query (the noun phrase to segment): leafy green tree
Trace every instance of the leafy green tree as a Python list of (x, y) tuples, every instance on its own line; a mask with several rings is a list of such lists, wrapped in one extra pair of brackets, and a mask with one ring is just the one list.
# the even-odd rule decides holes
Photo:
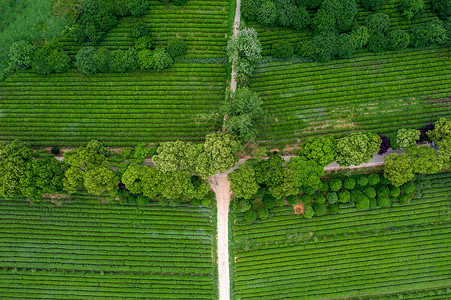
[(183, 197), (188, 197), (192, 191), (192, 185), (189, 171), (175, 171), (173, 172), (169, 172), (163, 173), (160, 187), (161, 191), (161, 196), (168, 199), (179, 199)]
[(370, 34), (368, 28), (364, 26), (360, 26), (350, 33), (353, 35), (355, 39), (355, 43), (356, 49), (361, 49), (367, 45), (370, 37)]
[(364, 176), (360, 176), (357, 181), (357, 184), (361, 187), (366, 186), (369, 182), (368, 178), (367, 177), (363, 175)]
[(312, 27), (316, 33), (321, 33), (330, 32), (336, 34), (337, 29), (336, 28), (336, 24), (335, 11), (322, 8), (317, 11), (312, 21)]
[(148, 27), (147, 24), (142, 21), (140, 21), (134, 26), (133, 26), (131, 31), (130, 32), (129, 37), (134, 40), (138, 40), (140, 37), (149, 36), (150, 36), (150, 32)]
[(314, 204), (313, 208), (314, 212), (314, 215), (317, 216), (322, 216), (326, 214), (327, 210), (326, 206), (323, 204)]
[(172, 65), (174, 61), (173, 60), (169, 53), (163, 48), (156, 48), (153, 52), (153, 60), (154, 64), (153, 66), (155, 70), (159, 71), (163, 69), (167, 68)]
[(433, 9), (435, 10), (442, 19), (446, 19), (450, 17), (451, 17), (451, 1), (449, 0), (432, 0)]
[(302, 145), (301, 154), (307, 158), (316, 161), (319, 165), (325, 166), (331, 163), (335, 160), (337, 152), (336, 153), (337, 142), (333, 137), (329, 136), (321, 136), (319, 137), (309, 137)]
[(351, 165), (357, 166), (364, 163), (368, 163), (373, 157), (374, 153), (378, 153), (381, 140), (377, 134), (369, 133), (352, 133), (350, 135), (340, 139), (337, 144), (337, 162), (340, 166), (344, 167), (348, 167)]
[(9, 199), (15, 198), (23, 196), (20, 181), (21, 178), (25, 173), (27, 169), (27, 165), (32, 159), (33, 152), (28, 144), (19, 140), (15, 140), (7, 144), (0, 144), (0, 196)]
[(441, 118), (435, 123), (435, 127), (434, 130), (431, 130), (427, 131), (427, 134), (432, 141), (437, 142), (442, 140), (448, 137), (451, 137), (451, 119), (447, 118)]
[(447, 30), (443, 21), (436, 19), (427, 23), (414, 26), (411, 30), (413, 38), (412, 43), (412, 47), (428, 47), (440, 45), (447, 43), (448, 38), (447, 35)]
[(297, 7), (293, 4), (291, 0), (275, 0), (277, 16), (276, 19), (276, 24), (280, 26), (288, 27), (292, 26), (293, 20), (294, 19), (297, 12)]
[(386, 0), (363, 0), (362, 3), (367, 10), (377, 10), (381, 9), (384, 4), (386, 3)]
[(96, 74), (98, 71), (95, 59), (94, 60), (94, 55), (96, 52), (96, 48), (92, 47), (84, 47), (79, 50), (76, 56), (76, 65), (79, 72), (85, 75), (89, 75)]
[(257, 216), (258, 216), (256, 211), (252, 209), (251, 209), (247, 211), (244, 216), (245, 220), (249, 223), (251, 223), (257, 220)]
[(167, 49), (167, 51), (171, 56), (173, 58), (184, 55), (185, 54), (187, 49), (187, 45), (185, 41), (183, 39), (179, 38), (172, 38), (168, 40)]
[(336, 46), (337, 56), (341, 58), (350, 58), (355, 52), (357, 48), (357, 42), (354, 36), (350, 34), (344, 33), (338, 37)]
[(225, 125), (227, 130), (237, 133), (242, 140), (247, 142), (255, 139), (257, 135), (257, 123), (263, 115), (262, 102), (257, 93), (252, 91), (246, 87), (241, 87), (236, 89), (236, 92), (226, 99), (225, 105), (222, 109), (227, 115), (227, 117)]
[(290, 42), (286, 40), (282, 40), (282, 41), (275, 42), (272, 47), (271, 54), (273, 57), (280, 58), (288, 58), (292, 56), (294, 51), (293, 47)]
[(326, 199), (329, 204), (333, 204), (337, 203), (338, 199), (338, 196), (336, 192), (331, 192), (327, 194)]
[(365, 188), (363, 192), (365, 196), (367, 196), (369, 198), (375, 198), (376, 196), (376, 192), (374, 188), (369, 186)]
[(127, 169), (123, 174), (121, 178), (121, 181), (130, 192), (134, 194), (139, 194), (143, 192), (143, 183), (142, 179), (144, 175), (145, 166), (142, 166), (130, 165)]
[(111, 59), (110, 54), (110, 50), (104, 47), (100, 47), (102, 48), (98, 48), (96, 52), (94, 53), (93, 57), (97, 72), (109, 72), (110, 70), (110, 63)]
[(295, 14), (292, 21), (292, 25), (295, 29), (300, 30), (305, 28), (310, 25), (311, 21), (310, 16), (308, 12), (304, 6), (299, 6)]
[(412, 169), (416, 173), (433, 174), (439, 172), (443, 166), (444, 162), (434, 149), (423, 145), (424, 146), (409, 148), (406, 150), (408, 155), (410, 156)]
[(146, 13), (146, 12), (150, 6), (150, 2), (147, 0), (127, 0), (126, 2), (125, 0), (126, 7), (131, 15), (137, 17), (135, 16), (140, 16)]
[(388, 196), (378, 196), (377, 201), (378, 205), (382, 207), (386, 207), (390, 205), (390, 200)]
[(137, 69), (138, 65), (136, 58), (136, 51), (132, 48), (131, 48), (127, 50), (122, 50), (120, 49), (111, 51), (110, 71), (112, 72), (116, 72), (123, 73), (132, 70)]
[(396, 198), (400, 195), (401, 191), (400, 187), (398, 186), (392, 186), (390, 190), (390, 197), (395, 198)]
[(88, 192), (96, 195), (100, 195), (106, 192), (111, 196), (115, 196), (118, 189), (119, 179), (113, 171), (104, 166), (94, 167), (89, 168), (85, 171), (83, 175), (84, 181), (84, 186), (87, 188)]
[(276, 186), (280, 184), (283, 180), (283, 158), (278, 154), (276, 155), (271, 155), (267, 160), (263, 159), (258, 162), (254, 168), (256, 175), (257, 183), (268, 186)]
[(370, 205), (370, 200), (369, 198), (364, 196), (360, 201), (356, 202), (355, 205), (357, 208), (364, 210), (364, 209), (368, 209)]
[(66, 52), (62, 50), (61, 46), (58, 42), (54, 41), (48, 41), (42, 47), (37, 50), (33, 60), (32, 65), (33, 71), (40, 74), (45, 75), (49, 74), (53, 72), (62, 73), (67, 71), (70, 67), (71, 60)]
[(344, 188), (350, 190), (354, 189), (354, 188), (356, 184), (356, 183), (355, 179), (351, 178), (348, 178), (344, 181), (343, 186)]
[[(149, 166), (144, 166), (141, 173), (141, 180), (140, 178), (142, 190), (143, 195), (148, 197), (154, 199), (161, 193), (163, 186), (163, 181), (164, 173)], [(139, 191), (139, 182), (137, 182), (137, 190), (135, 191)], [(137, 180), (135, 178), (135, 183)], [(127, 189), (129, 187), (126, 185)]]
[(380, 178), (378, 174), (370, 174), (368, 177), (368, 183), (371, 187), (372, 186), (379, 184), (380, 180)]
[(311, 187), (318, 189), (322, 186), (322, 181), (321, 183), (320, 177), (324, 175), (324, 167), (318, 164), (314, 161), (299, 157), (292, 157), (290, 161), (286, 164), (286, 168), (290, 168), (294, 170), (293, 177), (294, 186), (299, 188), (302, 187), (304, 188)]
[(242, 198), (249, 199), (254, 196), (257, 192), (260, 186), (257, 182), (255, 171), (253, 168), (246, 164), (243, 164), (238, 167), (238, 169), (228, 175), (228, 179), (230, 182), (230, 186), (232, 191), (238, 198)]
[(137, 56), (138, 64), (140, 69), (150, 69), (154, 68), (154, 65), (153, 54), (151, 50), (141, 50), (143, 51), (139, 51)]
[(43, 194), (53, 194), (62, 191), (63, 185), (63, 173), (59, 161), (55, 157), (51, 156), (49, 157), (28, 161), (24, 174), (21, 176), (20, 181), (21, 190), (23, 195), (30, 198), (35, 201), (41, 200)]
[(294, 176), (295, 168), (288, 168), (286, 167), (282, 169), (283, 180), (282, 181), (279, 185), (275, 186), (271, 186), (269, 189), (270, 193), (277, 199), (281, 199), (286, 196), (298, 194), (299, 192), (299, 188), (295, 186), (294, 181)]
[(401, 11), (402, 15), (406, 16), (409, 20), (417, 16), (422, 12), (424, 11), (425, 7), (424, 1), (422, 0), (401, 0), (399, 4), (399, 7)]
[(269, 210), (267, 208), (263, 207), (261, 207), (260, 209), (259, 207), (258, 213), (258, 217), (263, 220), (266, 220), (269, 216)]
[(152, 161), (157, 169), (163, 172), (176, 171), (177, 169), (182, 170), (186, 170), (190, 169), (190, 163), (187, 158), (187, 152), (192, 143), (185, 143), (181, 141), (177, 141), (175, 142), (166, 142), (161, 144), (157, 151), (157, 155), (152, 157)]
[(375, 53), (383, 51), (387, 49), (387, 37), (384, 33), (380, 32), (376, 32), (371, 35), (369, 39), (368, 46), (368, 50)]
[(314, 208), (313, 210), (312, 206), (308, 205), (304, 207), (304, 217), (308, 219), (311, 219), (313, 217), (314, 213)]
[(408, 154), (403, 154), (399, 155), (394, 153), (384, 158), (384, 165), (385, 163), (384, 172), (384, 176), (391, 181), (394, 186), (400, 186), (406, 182), (414, 178), (414, 172), (412, 167), (411, 160)]
[(272, 1), (268, 0), (263, 2), (263, 3), (258, 10), (257, 19), (260, 24), (264, 26), (273, 26), (276, 20), (277, 16), (277, 12), (275, 3)]
[(341, 191), (338, 195), (338, 201), (341, 203), (346, 203), (350, 201), (351, 194), (350, 193), (348, 190), (345, 190)]
[(403, 30), (399, 29), (395, 29), (395, 30), (389, 32), (387, 36), (387, 48), (393, 50), (401, 50), (406, 48), (410, 45), (411, 41), (411, 35), (407, 32)]
[(415, 129), (405, 129), (403, 128), (398, 130), (397, 135), (397, 144), (398, 144), (400, 148), (404, 148), (406, 149), (412, 147), (416, 147), (416, 141), (420, 139), (420, 131)]
[(339, 179), (333, 179), (332, 181), (331, 179), (329, 186), (330, 186), (330, 190), (334, 192), (336, 192), (340, 190), (342, 186), (342, 181)]
[(368, 28), (369, 32), (374, 34), (375, 33), (385, 33), (388, 31), (390, 24), (389, 16), (387, 14), (379, 13), (373, 13), (368, 16), (365, 20), (365, 27)]
[(155, 44), (155, 43), (151, 36), (147, 35), (145, 36), (140, 37), (135, 41), (134, 46), (134, 47), (138, 52), (144, 50), (149, 50), (154, 48)]
[[(207, 177), (220, 172), (222, 173), (232, 168), (240, 160), (236, 152), (240, 148), (240, 144), (236, 136), (232, 134), (217, 132), (206, 134), (206, 139), (204, 144), (205, 154), (209, 161), (209, 172), (203, 172), (206, 168), (202, 170), (197, 169), (198, 173), (202, 175), (203, 177)], [(198, 158), (197, 166), (201, 165)]]
[(337, 50), (337, 35), (332, 32), (323, 32), (323, 33), (313, 37), (312, 42), (313, 52), (313, 56), (317, 61), (322, 62), (327, 62), (333, 59), (336, 54)]
[(241, 13), (244, 18), (248, 20), (255, 21), (258, 15), (260, 9), (263, 4), (263, 0), (245, 0), (241, 1)]
[(36, 47), (30, 43), (23, 40), (15, 42), (10, 46), (9, 56), (11, 63), (13, 63), (16, 68), (22, 69), (26, 69), (30, 67), (32, 63), (34, 55), (36, 51)]
[(240, 31), (228, 41), (226, 49), (227, 55), (229, 62), (234, 63), (238, 60), (239, 57), (247, 59), (249, 62), (253, 62), (261, 58), (261, 54), (262, 48), (261, 44), (258, 39), (258, 34), (254, 28), (245, 28), (240, 29)]

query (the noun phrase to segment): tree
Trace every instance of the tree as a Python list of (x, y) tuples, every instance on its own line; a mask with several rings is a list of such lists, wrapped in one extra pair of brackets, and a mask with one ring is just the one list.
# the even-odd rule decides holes
[(379, 184), (380, 180), (380, 178), (378, 174), (373, 174), (375, 173), (368, 175), (368, 183), (371, 187), (372, 186)]
[(53, 194), (62, 191), (63, 185), (63, 173), (59, 162), (54, 156), (49, 156), (49, 157), (28, 161), (24, 174), (21, 176), (20, 181), (21, 191), (24, 196), (29, 197), (36, 202), (41, 199), (42, 195), (47, 194)]
[(338, 37), (336, 46), (337, 56), (341, 58), (350, 58), (355, 52), (357, 48), (357, 44), (356, 40), (354, 36), (349, 34), (343, 33)]
[(19, 140), (15, 140), (7, 144), (0, 145), (0, 196), (9, 199), (15, 198), (23, 196), (20, 183), (20, 180), (26, 171), (27, 165), (32, 158), (33, 152), (28, 144)]
[(151, 50), (141, 50), (143, 51), (139, 51), (137, 56), (138, 64), (140, 69), (150, 69), (154, 68), (154, 63), (153, 54)]
[(94, 74), (98, 72), (97, 65), (94, 56), (97, 50), (93, 47), (84, 47), (79, 50), (76, 56), (76, 65), (79, 72), (85, 75), (90, 75)]
[(142, 191), (143, 195), (153, 199), (162, 192), (163, 184), (163, 179), (164, 173), (149, 166), (143, 166), (141, 173), (141, 183)]
[(326, 199), (329, 204), (334, 204), (338, 202), (338, 196), (336, 192), (329, 192), (331, 193), (327, 193)]
[(304, 217), (308, 219), (312, 218), (314, 214), (314, 208), (313, 210), (312, 206), (308, 205), (304, 207)]
[(362, 2), (364, 6), (367, 10), (377, 10), (382, 8), (382, 7), (386, 2), (386, 0), (363, 0)]
[(279, 185), (283, 180), (283, 165), (284, 159), (278, 154), (272, 155), (267, 159), (262, 159), (255, 165), (254, 169), (256, 173), (256, 178), (258, 183), (270, 187)]
[(256, 221), (257, 217), (258, 216), (256, 211), (252, 209), (251, 209), (247, 211), (244, 216), (245, 220), (249, 223), (251, 223), (255, 221)]
[(376, 192), (374, 188), (369, 186), (365, 188), (363, 192), (365, 196), (367, 196), (369, 198), (375, 198), (376, 196)]
[[(433, 174), (439, 172), (443, 166), (445, 162), (446, 157), (442, 157), (438, 156), (436, 151), (432, 148), (422, 145), (424, 146), (409, 148), (406, 150), (408, 155), (410, 156), (412, 169), (416, 173)], [(449, 155), (447, 159), (449, 162)]]
[(171, 38), (168, 40), (167, 51), (171, 56), (173, 58), (184, 55), (187, 49), (187, 45), (185, 41), (182, 40), (184, 39), (178, 38)]
[(97, 72), (109, 72), (110, 70), (110, 63), (111, 59), (110, 54), (110, 50), (104, 47), (100, 47), (102, 48), (98, 48), (96, 52), (94, 53), (93, 57)]
[(414, 177), (413, 169), (411, 164), (411, 160), (408, 154), (403, 154), (399, 155), (394, 153), (384, 158), (384, 165), (385, 163), (384, 172), (384, 176), (391, 181), (394, 186), (400, 186), (406, 182), (413, 179)]
[(410, 45), (411, 39), (411, 37), (409, 33), (400, 29), (396, 29), (394, 30), (389, 32), (387, 36), (387, 48), (393, 50), (401, 50), (406, 48)]
[(299, 194), (299, 188), (295, 187), (294, 180), (294, 174), (295, 170), (294, 168), (290, 168), (284, 167), (282, 170), (282, 174), (283, 178), (280, 184), (279, 184), (275, 186), (271, 186), (269, 189), (270, 193), (277, 199), (281, 199), (286, 196), (294, 195)]
[(263, 0), (244, 0), (242, 1), (241, 2), (241, 13), (247, 20), (251, 20), (251, 21), (255, 20), (258, 15), (260, 9), (263, 4)]
[(261, 54), (262, 48), (261, 44), (258, 39), (258, 34), (254, 28), (248, 28), (244, 27), (234, 36), (228, 41), (226, 49), (229, 62), (235, 63), (239, 57), (247, 59), (249, 62), (253, 62), (261, 58)]
[(331, 179), (329, 186), (330, 186), (330, 190), (334, 192), (336, 192), (340, 190), (342, 186), (342, 181), (339, 179), (333, 179), (332, 181)]
[(181, 141), (177, 141), (175, 142), (166, 142), (161, 144), (157, 151), (157, 155), (152, 156), (152, 161), (157, 169), (163, 172), (176, 171), (177, 169), (182, 170), (190, 170), (190, 163), (187, 158), (187, 153), (188, 149), (191, 145), (191, 143), (185, 143)]
[(130, 165), (127, 169), (123, 174), (121, 178), (121, 181), (130, 192), (134, 194), (139, 194), (143, 192), (143, 183), (142, 179), (144, 175), (145, 167), (143, 166)]
[(132, 16), (139, 16), (145, 14), (148, 9), (150, 6), (150, 2), (147, 0), (128, 0), (126, 1), (125, 2), (126, 6), (129, 12)]
[(355, 39), (355, 43), (356, 49), (360, 49), (367, 45), (367, 44), (369, 40), (370, 34), (367, 27), (363, 26), (360, 26), (351, 33), (354, 37)]
[(365, 27), (368, 28), (369, 32), (374, 34), (375, 33), (385, 33), (388, 31), (390, 24), (389, 16), (385, 14), (381, 13), (373, 13), (366, 18), (365, 23)]
[(383, 51), (387, 49), (387, 38), (385, 34), (380, 32), (378, 32), (372, 34), (369, 39), (368, 46), (369, 51), (377, 53)]
[(327, 62), (333, 59), (336, 54), (337, 48), (337, 35), (332, 32), (324, 32), (321, 34), (313, 37), (312, 42), (313, 52), (313, 56), (317, 61), (322, 62)]
[(293, 54), (293, 47), (290, 42), (289, 42), (286, 40), (281, 40), (283, 41), (276, 42), (273, 44), (271, 52), (272, 56), (278, 58), (288, 58), (292, 56)]
[(431, 130), (427, 131), (427, 134), (432, 141), (437, 142), (445, 139), (451, 137), (451, 119), (447, 118), (440, 118), (435, 124), (434, 130)]
[(100, 195), (106, 192), (111, 196), (115, 196), (118, 189), (119, 179), (113, 171), (108, 168), (104, 166), (98, 167), (91, 167), (86, 170), (83, 175), (84, 181), (84, 186), (87, 188), (88, 192), (96, 195)]
[(269, 216), (269, 210), (267, 208), (263, 207), (261, 207), (260, 209), (259, 207), (258, 213), (258, 217), (263, 220), (266, 220)]
[(140, 37), (149, 36), (150, 36), (150, 32), (148, 27), (147, 24), (142, 21), (140, 21), (134, 26), (130, 32), (129, 37), (135, 41), (139, 39)]
[(351, 178), (348, 178), (344, 181), (343, 186), (344, 188), (350, 190), (354, 189), (354, 188), (356, 184), (356, 183), (355, 179)]
[(337, 144), (336, 140), (331, 136), (322, 136), (318, 137), (309, 137), (302, 145), (301, 155), (305, 156), (308, 159), (315, 160), (319, 165), (325, 166), (331, 163), (335, 160), (337, 154), (336, 150)]
[(297, 8), (297, 10), (292, 21), (292, 24), (295, 29), (300, 30), (305, 28), (310, 25), (311, 21), (310, 16), (308, 12), (305, 8), (305, 7), (302, 6)]
[(192, 191), (192, 185), (189, 171), (176, 171), (172, 172), (167, 172), (162, 174), (161, 179), (161, 183), (160, 188), (161, 196), (168, 199), (179, 199), (183, 197), (188, 197)]
[(148, 49), (153, 49), (155, 45), (155, 43), (151, 36), (147, 35), (148, 36), (142, 36), (135, 40), (134, 47), (137, 50), (135, 51), (140, 51)]
[(70, 67), (70, 63), (71, 61), (67, 53), (63, 51), (60, 45), (57, 41), (49, 41), (44, 44), (44, 46), (38, 49), (34, 57), (32, 64), (33, 71), (40, 74), (45, 75), (55, 72), (59, 73), (66, 72)]
[(422, 12), (424, 11), (425, 7), (424, 1), (422, 0), (401, 0), (399, 4), (399, 7), (401, 11), (402, 15), (406, 16), (409, 20), (417, 16)]
[(313, 208), (314, 212), (314, 215), (317, 216), (322, 216), (326, 214), (327, 210), (326, 206), (323, 204), (314, 204)]
[(290, 161), (286, 164), (286, 168), (290, 168), (294, 171), (293, 176), (293, 180), (294, 186), (299, 188), (301, 187), (305, 188), (310, 187), (317, 189), (321, 187), (322, 183), (320, 177), (324, 175), (324, 167), (318, 164), (314, 161), (299, 157), (292, 157)]
[(340, 203), (346, 203), (350, 201), (351, 194), (350, 193), (348, 190), (345, 190), (341, 191), (338, 195), (338, 199)]
[[(215, 132), (206, 135), (206, 139), (204, 144), (205, 154), (210, 160), (210, 168), (207, 177), (220, 172), (224, 172), (232, 168), (239, 161), (239, 157), (236, 154), (236, 152), (240, 146), (240, 143), (235, 135), (226, 133)], [(202, 175), (202, 172), (198, 172), (204, 177), (205, 174)], [(198, 166), (199, 164), (199, 158), (198, 160)]]
[(446, 19), (450, 17), (451, 15), (451, 1), (449, 0), (432, 0), (433, 8), (438, 14), (442, 19)]
[(256, 92), (253, 92), (246, 87), (239, 87), (234, 94), (227, 98), (224, 106), (222, 109), (227, 116), (225, 126), (227, 130), (235, 132), (244, 142), (255, 140), (257, 134), (257, 121), (263, 116), (262, 101)]
[(16, 68), (22, 69), (26, 69), (31, 67), (34, 55), (36, 51), (36, 47), (30, 43), (23, 40), (15, 42), (10, 46), (9, 56), (11, 63), (13, 63)]
[(286, 27), (290, 27), (297, 13), (297, 7), (293, 4), (291, 0), (275, 0), (276, 9), (277, 15), (276, 20), (276, 24), (282, 26)]
[(246, 164), (242, 164), (235, 171), (228, 175), (228, 179), (230, 182), (230, 186), (232, 191), (238, 198), (242, 198), (249, 199), (255, 195), (260, 187), (258, 183), (257, 183), (255, 171), (252, 167)]
[(172, 65), (174, 61), (173, 60), (169, 53), (168, 54), (164, 48), (157, 48), (153, 51), (153, 55), (154, 69), (158, 71), (159, 71)]
[(353, 133), (343, 138), (338, 141), (337, 146), (337, 163), (341, 166), (348, 167), (351, 165), (357, 166), (364, 163), (368, 163), (373, 157), (373, 154), (379, 151), (379, 148), (381, 141), (377, 134), (369, 133)]
[(268, 0), (264, 2), (263, 3), (258, 10), (257, 19), (260, 24), (264, 26), (273, 26), (276, 20), (277, 14), (276, 6), (274, 2), (269, 0)]
[(415, 47), (429, 47), (444, 44), (447, 42), (447, 31), (444, 24), (441, 20), (436, 19), (424, 24), (419, 25), (412, 27), (412, 37), (413, 35), (412, 45)]
[(418, 130), (414, 129), (407, 129), (403, 128), (398, 130), (397, 135), (397, 144), (398, 144), (400, 148), (404, 148), (406, 149), (412, 147), (416, 147), (416, 141), (419, 140), (420, 136), (420, 132)]
[(111, 55), (110, 70), (112, 72), (116, 72), (123, 73), (132, 70), (136, 69), (138, 66), (136, 58), (136, 51), (132, 48), (131, 48), (127, 50), (119, 50), (121, 49), (111, 51)]

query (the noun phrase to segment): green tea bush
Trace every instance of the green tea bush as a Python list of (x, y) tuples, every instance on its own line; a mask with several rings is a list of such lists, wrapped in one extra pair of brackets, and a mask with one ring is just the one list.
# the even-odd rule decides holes
[(168, 40), (167, 49), (167, 51), (171, 56), (173, 58), (181, 56), (185, 54), (187, 49), (187, 45), (185, 41), (182, 40), (184, 39), (178, 38), (172, 38)]
[(362, 3), (364, 7), (368, 10), (377, 10), (382, 8), (382, 7), (386, 2), (386, 0), (363, 0)]

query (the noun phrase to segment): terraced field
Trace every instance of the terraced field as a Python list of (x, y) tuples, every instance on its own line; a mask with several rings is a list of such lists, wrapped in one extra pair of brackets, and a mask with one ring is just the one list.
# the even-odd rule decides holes
[(263, 105), (270, 117), (261, 128), (260, 142), (270, 144), (274, 142), (296, 143), (312, 135), (333, 134), (338, 137), (350, 131), (366, 130), (378, 133), (387, 133), (407, 126), (420, 127), (425, 124), (436, 121), (440, 117), (451, 117), (451, 111), (451, 64), (449, 48), (432, 48), (430, 49), (411, 49), (400, 52), (391, 51), (380, 54), (357, 54), (354, 58), (326, 63), (306, 62), (302, 63), (290, 62), (281, 62), (261, 63), (256, 67), (255, 74), (251, 81), (251, 89), (259, 93), (263, 100)]
[(0, 200), (0, 292), (2, 299), (144, 299), (215, 299), (217, 294), (216, 281), (216, 267), (214, 253), (216, 225), (212, 223), (213, 209), (190, 207), (182, 204), (176, 208), (151, 205), (141, 208), (112, 204), (99, 205), (99, 198), (92, 198), (87, 195), (79, 195), (69, 200), (64, 200), (58, 205), (46, 203), (30, 206), (23, 200)]
[[(165, 46), (168, 39), (172, 37), (181, 37), (187, 42), (188, 48), (186, 57), (224, 57), (228, 34), (228, 20), (230, 8), (230, 0), (216, 0), (200, 1), (190, 0), (186, 5), (180, 6), (169, 4), (164, 4), (160, 1), (151, 1), (151, 6), (147, 14), (139, 18), (133, 17), (127, 17), (121, 18), (117, 27), (110, 31), (102, 45), (111, 49), (127, 49), (133, 46), (132, 41), (128, 36), (131, 29), (137, 22), (142, 20), (149, 25), (152, 36), (155, 38), (157, 45)], [(71, 38), (67, 37), (62, 40), (66, 50), (75, 55), (79, 48)]]
[[(263, 46), (263, 55), (270, 55), (270, 50), (274, 42), (278, 40), (287, 40), (294, 44), (304, 40), (310, 39), (312, 33), (310, 29), (296, 30), (292, 28), (280, 27), (273, 27), (269, 28), (259, 25), (254, 22), (248, 22), (258, 31), (259, 39)], [(399, 29), (408, 30), (412, 25), (425, 23), (438, 16), (432, 11), (432, 5), (430, 0), (425, 0), (425, 11), (422, 15), (411, 22), (405, 17), (401, 15), (398, 7), (399, 3), (399, 0), (388, 0), (381, 10), (376, 11), (382, 13), (389, 15), (390, 19), (390, 29), (394, 29), (399, 28)], [(356, 0), (358, 11), (353, 25), (363, 25), (367, 16), (372, 13), (364, 8), (361, 0)], [(317, 10), (310, 10), (310, 17), (313, 18), (314, 14)]]
[(270, 219), (245, 226), (242, 217), (237, 219), (233, 228), (237, 248), (235, 250), (235, 271), (234, 294), (236, 299), (339, 299), (365, 296), (371, 299), (391, 299), (389, 295), (395, 295), (399, 299), (445, 299), (450, 296), (451, 280), (451, 216), (450, 212), (451, 196), (451, 173), (430, 175), (420, 181), (421, 198), (415, 198), (411, 204), (402, 206), (395, 203), (392, 208), (379, 208), (367, 211), (363, 211), (350, 207), (340, 210), (340, 214), (314, 218), (309, 220), (293, 214), (293, 209), (288, 206), (274, 209)]
[(218, 64), (190, 64), (176, 63), (168, 69), (160, 71), (135, 71), (123, 74), (101, 74), (85, 77), (73, 69), (67, 73), (42, 76), (29, 72), (21, 72), (0, 83), (0, 140), (20, 139), (41, 146), (55, 145), (68, 146), (77, 146), (85, 144), (92, 139), (98, 139), (108, 146), (133, 146), (140, 142), (154, 142), (178, 140), (199, 141), (204, 139), (206, 132), (220, 129), (220, 122), (205, 121), (204, 115), (216, 112), (224, 99), (226, 76), (224, 65)]

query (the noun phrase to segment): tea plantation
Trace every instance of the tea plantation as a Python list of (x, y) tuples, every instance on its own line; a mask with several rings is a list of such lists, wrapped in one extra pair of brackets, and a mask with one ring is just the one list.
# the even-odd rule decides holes
[(100, 197), (95, 197), (85, 194), (77, 194), (68, 199), (57, 199), (57, 204), (46, 202), (31, 205), (23, 200), (0, 200), (0, 275), (1, 299), (31, 299), (43, 298), (66, 299), (193, 299), (214, 299), (217, 292), (216, 284), (215, 245), (216, 224), (212, 219), (215, 208), (201, 208), (182, 205), (175, 207), (164, 207), (157, 205), (142, 207), (106, 203), (99, 204)]
[(419, 195), (408, 205), (401, 206), (393, 202), (392, 208), (379, 208), (363, 212), (349, 206), (336, 216), (316, 217), (309, 220), (293, 214), (293, 207), (285, 206), (274, 210), (269, 219), (249, 225), (245, 223), (242, 217), (235, 220), (233, 227), (233, 234), (235, 241), (235, 270), (234, 295), (236, 299), (343, 299), (442, 299), (449, 299), (451, 284), (451, 263), (450, 258), (451, 226), (450, 211), (451, 189), (451, 172), (426, 176), (418, 182)]

